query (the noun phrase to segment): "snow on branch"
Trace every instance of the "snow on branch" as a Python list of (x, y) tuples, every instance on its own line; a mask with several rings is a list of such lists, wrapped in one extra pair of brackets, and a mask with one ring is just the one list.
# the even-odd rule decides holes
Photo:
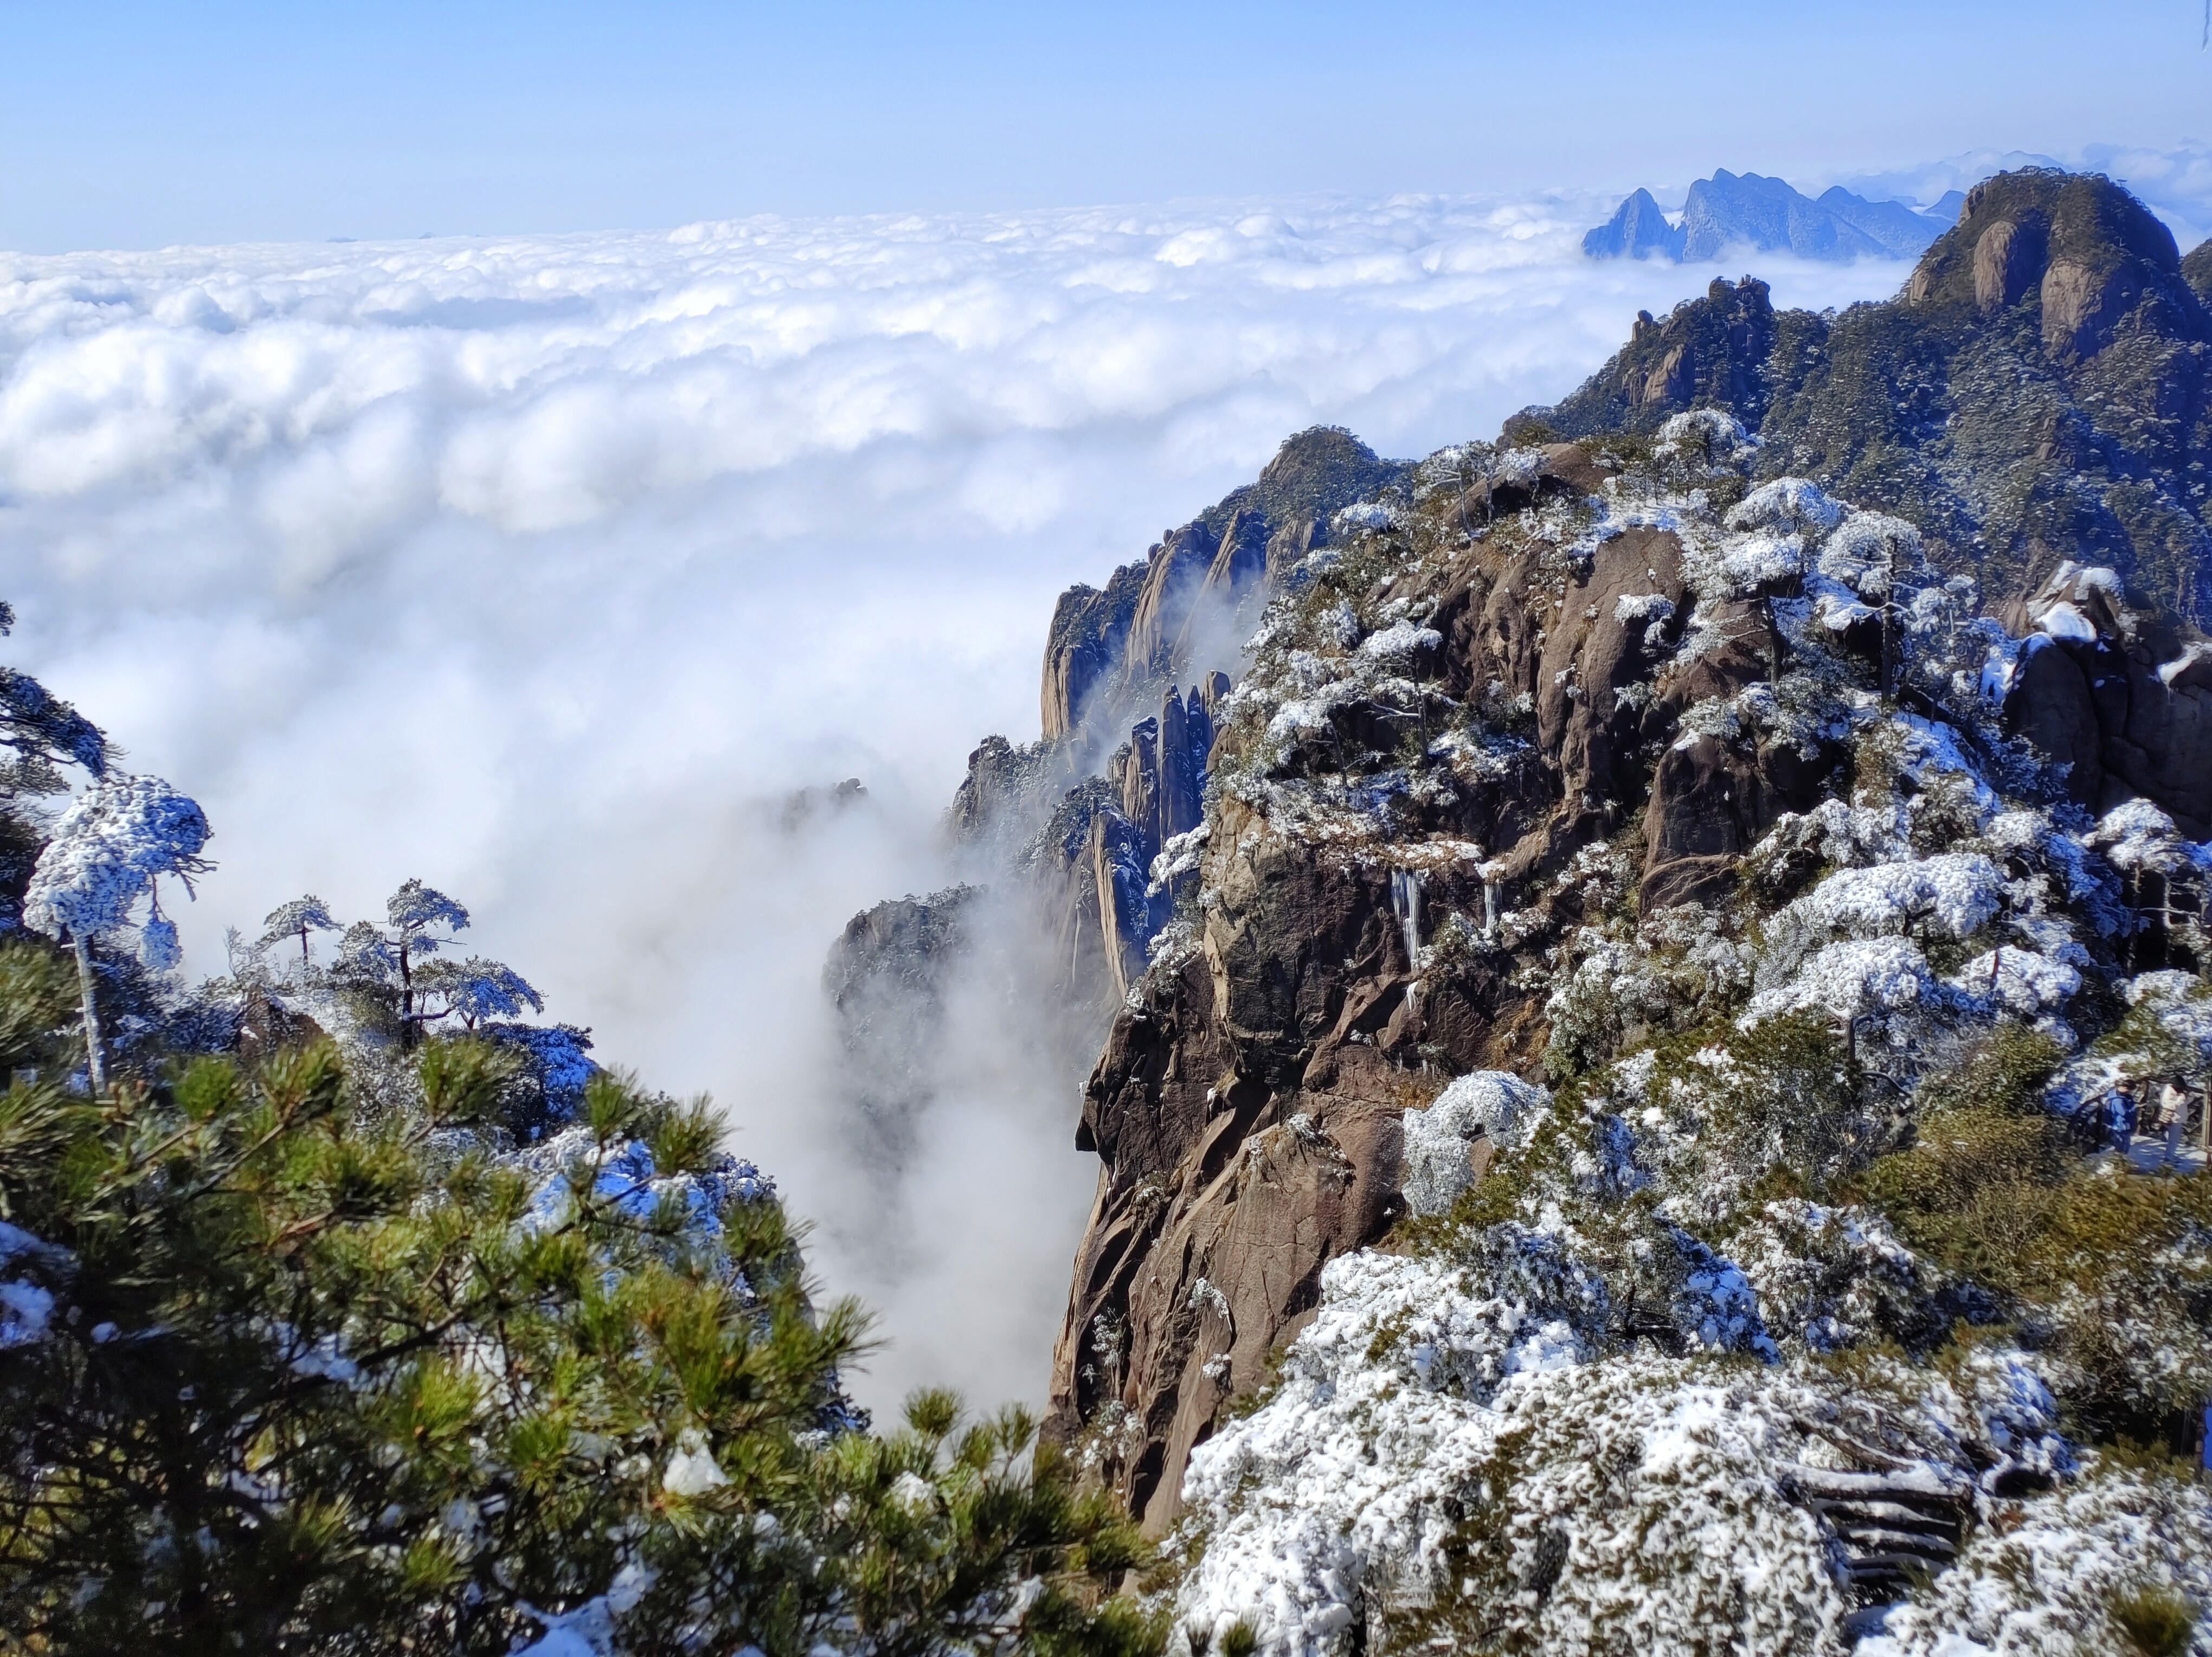
[(38, 860), (23, 905), (24, 924), (51, 935), (90, 938), (125, 923), (138, 898), (153, 894), (159, 875), (175, 874), (190, 888), (191, 877), (212, 867), (198, 856), (212, 833), (200, 806), (155, 777), (109, 777), (75, 801), (60, 818), (52, 839)]

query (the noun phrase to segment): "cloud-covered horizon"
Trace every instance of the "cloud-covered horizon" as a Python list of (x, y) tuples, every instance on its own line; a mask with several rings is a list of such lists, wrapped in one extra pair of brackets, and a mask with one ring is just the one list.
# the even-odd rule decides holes
[[(1037, 1399), (1097, 1164), (1072, 1150), (1073, 1080), (976, 1063), (939, 1108), (905, 1196), (908, 1256), (885, 1263), (829, 1094), (819, 971), (830, 940), (857, 909), (946, 879), (933, 829), (974, 743), (988, 731), (1035, 739), (1037, 665), (1054, 596), (1109, 571), (1257, 470), (1287, 434), (1321, 421), (1348, 426), (1385, 454), (1419, 454), (1565, 393), (1619, 345), (1634, 314), (1692, 296), (1715, 271), (1581, 259), (1578, 238), (1613, 204), (1587, 192), (1519, 200), (1316, 198), (1006, 214), (735, 222), (644, 233), (0, 259), (0, 591), (19, 612), (9, 655), (208, 809), (220, 868), (179, 917), (196, 973), (222, 970), (222, 934), (310, 889), (355, 917), (416, 874), (471, 907), (473, 946), (511, 962), (548, 994), (548, 1015), (593, 1027), (599, 1055), (678, 1093), (708, 1089), (816, 1234), (817, 1274), (872, 1301), (891, 1340), (860, 1390), (878, 1405), (925, 1380)], [(1894, 292), (1906, 267), (1761, 259), (1778, 303), (1836, 306)], [(871, 789), (864, 808), (787, 820), (784, 796), (858, 774)]]

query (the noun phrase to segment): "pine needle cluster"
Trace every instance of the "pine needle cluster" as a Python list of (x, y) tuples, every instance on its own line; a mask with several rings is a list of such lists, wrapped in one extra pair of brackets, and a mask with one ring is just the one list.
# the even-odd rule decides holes
[(557, 1630), (601, 1653), (1018, 1650), (1137, 1657), (1158, 1644), (1153, 1624), (1109, 1588), (1144, 1553), (1124, 1514), (1086, 1495), (1020, 1410), (969, 1422), (950, 1393), (918, 1394), (896, 1434), (853, 1431), (836, 1380), (866, 1338), (857, 1306), (813, 1303), (792, 1228), (775, 1197), (744, 1189), (701, 1208), (719, 1131), (712, 1118), (603, 1072), (587, 1088), (573, 1154), (552, 1173), (504, 1152), (488, 1131), (512, 1057), (466, 1039), (433, 1039), (417, 1053), (419, 1103), (396, 1110), (355, 1086), (341, 1051), (325, 1042), (278, 1052), (252, 1069), (212, 1057), (92, 1097), (66, 1086), (76, 984), (58, 953), (16, 941), (0, 956), (0, 1285), (15, 1309), (0, 1356), (0, 1651), (507, 1652)]

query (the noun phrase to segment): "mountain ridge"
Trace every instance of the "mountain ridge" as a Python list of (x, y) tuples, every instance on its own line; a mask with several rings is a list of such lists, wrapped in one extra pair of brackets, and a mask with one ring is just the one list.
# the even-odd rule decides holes
[[(2060, 1136), (1972, 1204), (2092, 1203), (2110, 1175), (2063, 1127), (2114, 1074), (2172, 1066), (2212, 1081), (2202, 905), (2212, 889), (2212, 647), (2194, 618), (2207, 572), (2202, 265), (2109, 181), (2030, 173), (1979, 186), (1896, 299), (1831, 317), (1783, 310), (1748, 277), (1653, 320), (1569, 399), (1411, 466), (1375, 462), (1374, 484), (1255, 564), (1232, 607), (1260, 625), (1206, 686), (1204, 752), (1136, 701), (1071, 697), (1057, 736), (978, 748), (951, 832), (1024, 848), (1006, 871), (1103, 994), (1108, 1025), (1077, 1132), (1101, 1173), (1053, 1363), (1050, 1430), (1153, 1533), (1188, 1542), (1175, 1649), (1200, 1653), (1242, 1622), (1267, 1652), (1335, 1657), (1449, 1639), (1547, 1652), (1588, 1649), (1626, 1569), (1607, 1512), (1689, 1551), (1640, 1565), (1649, 1649), (1691, 1653), (1714, 1617), (1748, 1619), (1766, 1649), (1930, 1654), (2011, 1575), (1989, 1518), (2002, 1506), (2067, 1531), (2099, 1595), (2117, 1596), (2136, 1569), (2194, 1583), (2172, 1551), (2115, 1555), (2109, 1515), (2130, 1501), (2096, 1447), (2129, 1435), (2186, 1449), (2189, 1387), (2212, 1392), (2212, 1307), (2197, 1278), (2121, 1288), (2145, 1250), (2190, 1250), (2205, 1175), (2142, 1179), (2147, 1231), (2105, 1259), (2089, 1296), (1979, 1255), (1905, 1192), (1954, 1123), (1949, 1071), (2004, 1066), (2005, 1133)], [(1700, 1520), (1796, 1598), (1763, 1600), (1723, 1562), (1706, 1595), (1698, 1532), (1666, 1529), (1684, 1489), (1637, 1472), (1662, 1422), (1723, 1359), (1748, 1441), (1714, 1463)], [(2155, 1383), (2128, 1357), (2073, 1358), (2149, 1318), (2183, 1367)], [(1225, 533), (1200, 521), (1163, 538), (1143, 568), (1215, 569)], [(1625, 1420), (1612, 1507), (1554, 1489)], [(1880, 1405), (1828, 1355), (1893, 1343)], [(1533, 1462), (1500, 1422), (1568, 1422)], [(1118, 684), (1190, 665), (1126, 649)], [(2212, 1508), (2193, 1497), (2171, 1522), (2212, 1545)], [(2025, 382), (2081, 414), (2062, 442)], [(1909, 1516), (1887, 1548), (1867, 1503)], [(1129, 740), (1068, 788), (1132, 712)], [(2104, 1599), (2066, 1625), (2094, 1637)]]
[(1820, 260), (1916, 257), (1954, 222), (1964, 198), (1954, 190), (1925, 212), (1896, 200), (1872, 201), (1834, 185), (1814, 200), (1780, 179), (1720, 170), (1690, 185), (1680, 223), (1668, 220), (1648, 191), (1640, 187), (1626, 198), (1609, 222), (1586, 233), (1583, 250), (1589, 258), (1661, 258), (1674, 262), (1711, 262), (1736, 247)]

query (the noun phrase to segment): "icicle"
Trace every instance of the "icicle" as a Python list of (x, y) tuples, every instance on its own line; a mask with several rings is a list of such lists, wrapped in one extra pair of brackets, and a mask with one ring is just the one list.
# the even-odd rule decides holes
[(1421, 889), (1425, 877), (1420, 870), (1393, 869), (1390, 873), (1390, 890), (1393, 910), (1401, 926), (1410, 971), (1419, 970), (1419, 910)]
[(1497, 934), (1500, 922), (1498, 885), (1495, 865), (1486, 862), (1479, 869), (1483, 883), (1484, 917), (1483, 929), (1486, 936), (1493, 936)]

